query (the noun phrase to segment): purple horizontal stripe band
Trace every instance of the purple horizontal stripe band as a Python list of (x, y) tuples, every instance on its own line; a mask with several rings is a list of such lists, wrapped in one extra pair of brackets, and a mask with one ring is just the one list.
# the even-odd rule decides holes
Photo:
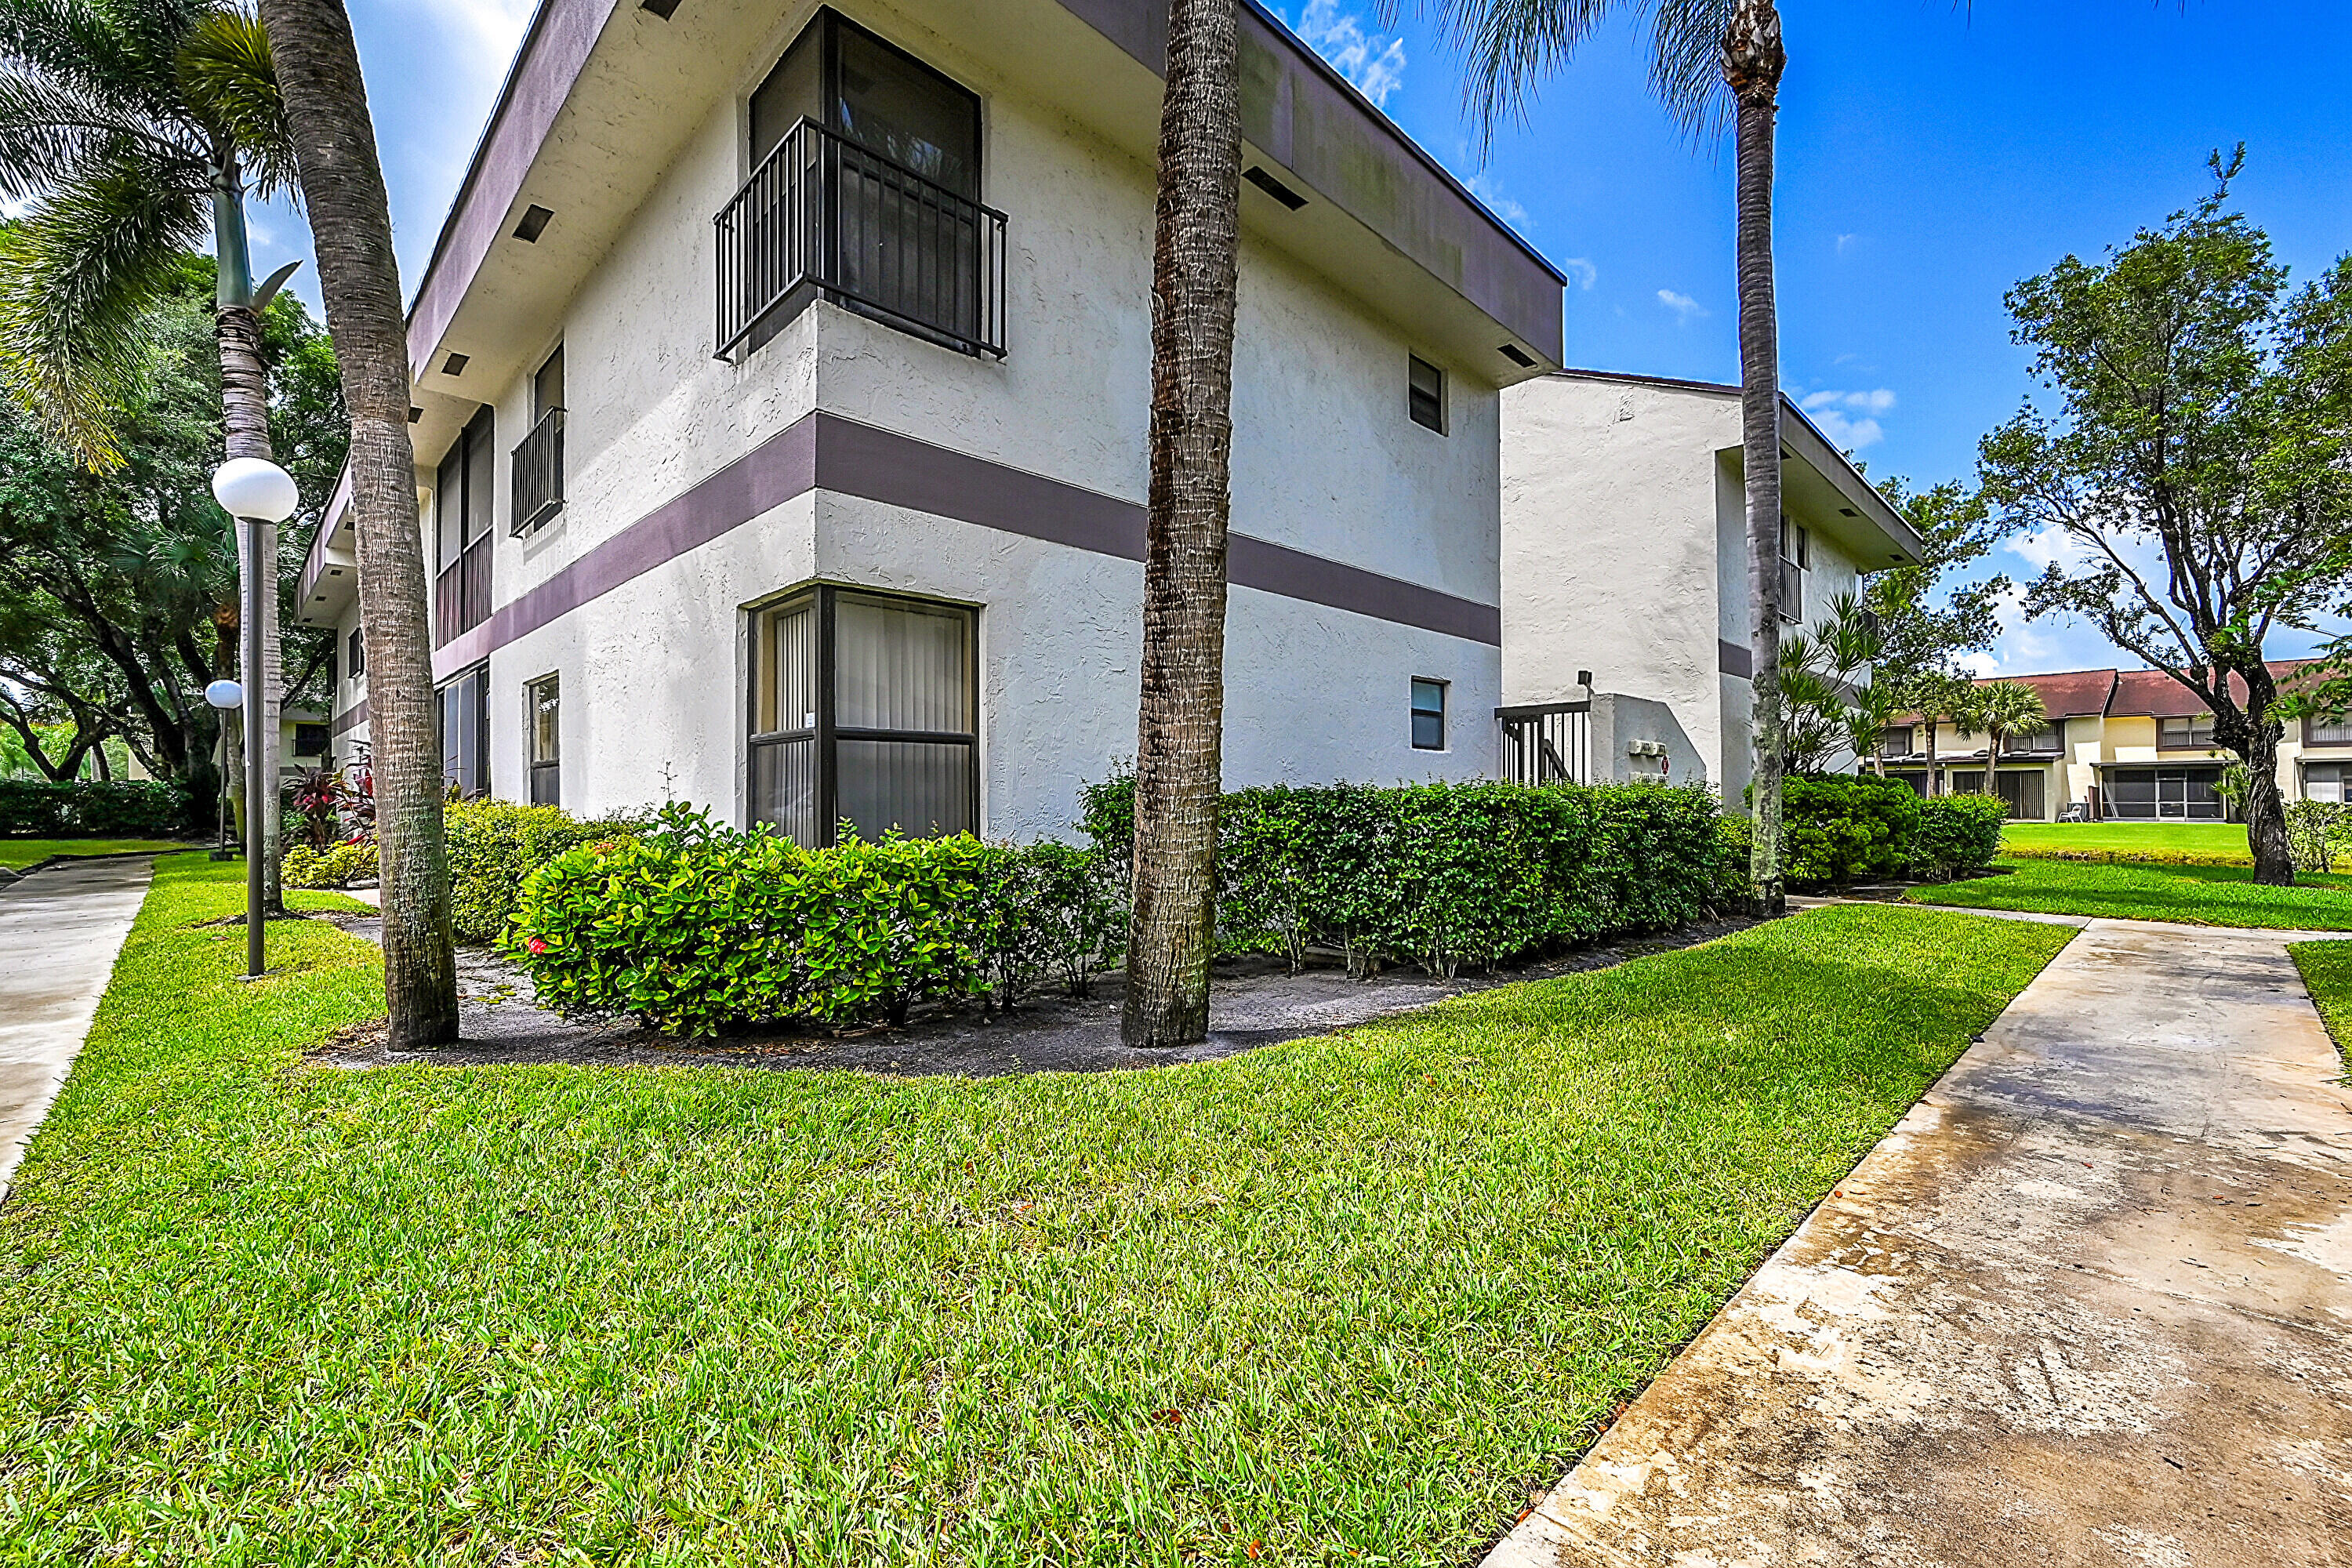
[[(1127, 560), (1144, 558), (1148, 515), (1145, 507), (822, 412), (805, 416), (758, 447), (612, 537), (435, 652), (436, 681), (484, 659), (489, 653), (801, 495), (819, 489)], [(1232, 584), (1493, 646), (1501, 642), (1499, 608), (1238, 533), (1231, 536), (1228, 567)]]
[(339, 737), (367, 722), (369, 718), (369, 702), (363, 698), (355, 706), (334, 718), (331, 724), (331, 738)]
[(1718, 668), (1720, 673), (1742, 679), (1752, 679), (1752, 654), (1747, 647), (1718, 638)]

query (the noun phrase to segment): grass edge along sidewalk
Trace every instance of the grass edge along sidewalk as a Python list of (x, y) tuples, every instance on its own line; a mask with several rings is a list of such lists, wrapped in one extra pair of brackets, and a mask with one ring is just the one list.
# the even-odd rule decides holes
[(194, 925), (235, 908), (236, 870), (186, 855), (163, 860), (82, 1057), (0, 1223), (0, 1562), (278, 1563), (550, 1560), (625, 1563), (1459, 1563), (1475, 1558), (1689, 1337), (2073, 933), (2061, 928), (1894, 907), (1834, 907), (1602, 971), (1492, 991), (1404, 1018), (1182, 1068), (971, 1080), (710, 1068), (320, 1068), (300, 1051), (381, 1007), (375, 950), (320, 922), (272, 931), (280, 976), (240, 986), (236, 928)]
[(2003, 858), (2003, 874), (1913, 889), (1905, 897), (1909, 902), (1958, 908), (1992, 909), (2231, 927), (2294, 930), (2352, 930), (2352, 875), (2300, 873), (2293, 889), (2255, 885), (2251, 868), (2171, 864), (2124, 864)]
[(149, 852), (165, 853), (189, 848), (187, 840), (166, 841), (137, 838), (96, 839), (22, 838), (0, 837), (0, 868), (21, 872), (27, 867), (48, 859), (121, 855)]
[(2352, 940), (2331, 940), (2290, 944), (2288, 949), (2326, 1027), (2346, 1058), (2348, 1071), (2352, 1071)]

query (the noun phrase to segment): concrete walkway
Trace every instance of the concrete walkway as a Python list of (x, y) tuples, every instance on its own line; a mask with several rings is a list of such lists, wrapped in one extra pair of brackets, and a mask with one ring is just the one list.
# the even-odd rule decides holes
[(1493, 1554), (1486, 1568), (1872, 1564), (2097, 1565), (2101, 1568), (2352, 1564), (2352, 1091), (2278, 933), (2218, 931), (2096, 920), (2076, 938)]
[(87, 1034), (113, 965), (152, 879), (152, 858), (142, 857), (62, 861), (0, 889), (0, 1199), (4, 1199), (26, 1143), (53, 1101)]

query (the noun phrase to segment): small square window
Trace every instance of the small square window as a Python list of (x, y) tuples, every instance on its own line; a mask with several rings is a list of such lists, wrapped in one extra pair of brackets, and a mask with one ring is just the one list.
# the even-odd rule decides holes
[(1409, 415), (1414, 422), (1440, 434), (1445, 434), (1444, 405), (1444, 377), (1441, 369), (1417, 356), (1411, 356), (1409, 362)]
[(300, 757), (324, 757), (328, 751), (330, 742), (329, 726), (321, 723), (301, 722), (295, 726), (294, 753)]
[(1411, 684), (1412, 742), (1413, 749), (1443, 751), (1446, 747), (1445, 722), (1447, 682), (1415, 678)]

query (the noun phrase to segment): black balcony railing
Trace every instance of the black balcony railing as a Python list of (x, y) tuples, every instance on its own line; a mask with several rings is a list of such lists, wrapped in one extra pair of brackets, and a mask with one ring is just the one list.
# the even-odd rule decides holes
[(520, 535), (539, 527), (562, 510), (563, 500), (564, 409), (550, 408), (512, 452), (512, 534)]
[(445, 645), (488, 618), (491, 605), (491, 559), (490, 534), (479, 535), (459, 552), (458, 557), (441, 570), (436, 583), (436, 645)]
[(725, 357), (817, 294), (963, 353), (1003, 358), (1004, 352), (1005, 216), (804, 119), (789, 132), (717, 216), (718, 356)]
[(1593, 782), (1589, 701), (1496, 709), (1496, 716), (1501, 730), (1501, 771), (1505, 780), (1525, 785)]

